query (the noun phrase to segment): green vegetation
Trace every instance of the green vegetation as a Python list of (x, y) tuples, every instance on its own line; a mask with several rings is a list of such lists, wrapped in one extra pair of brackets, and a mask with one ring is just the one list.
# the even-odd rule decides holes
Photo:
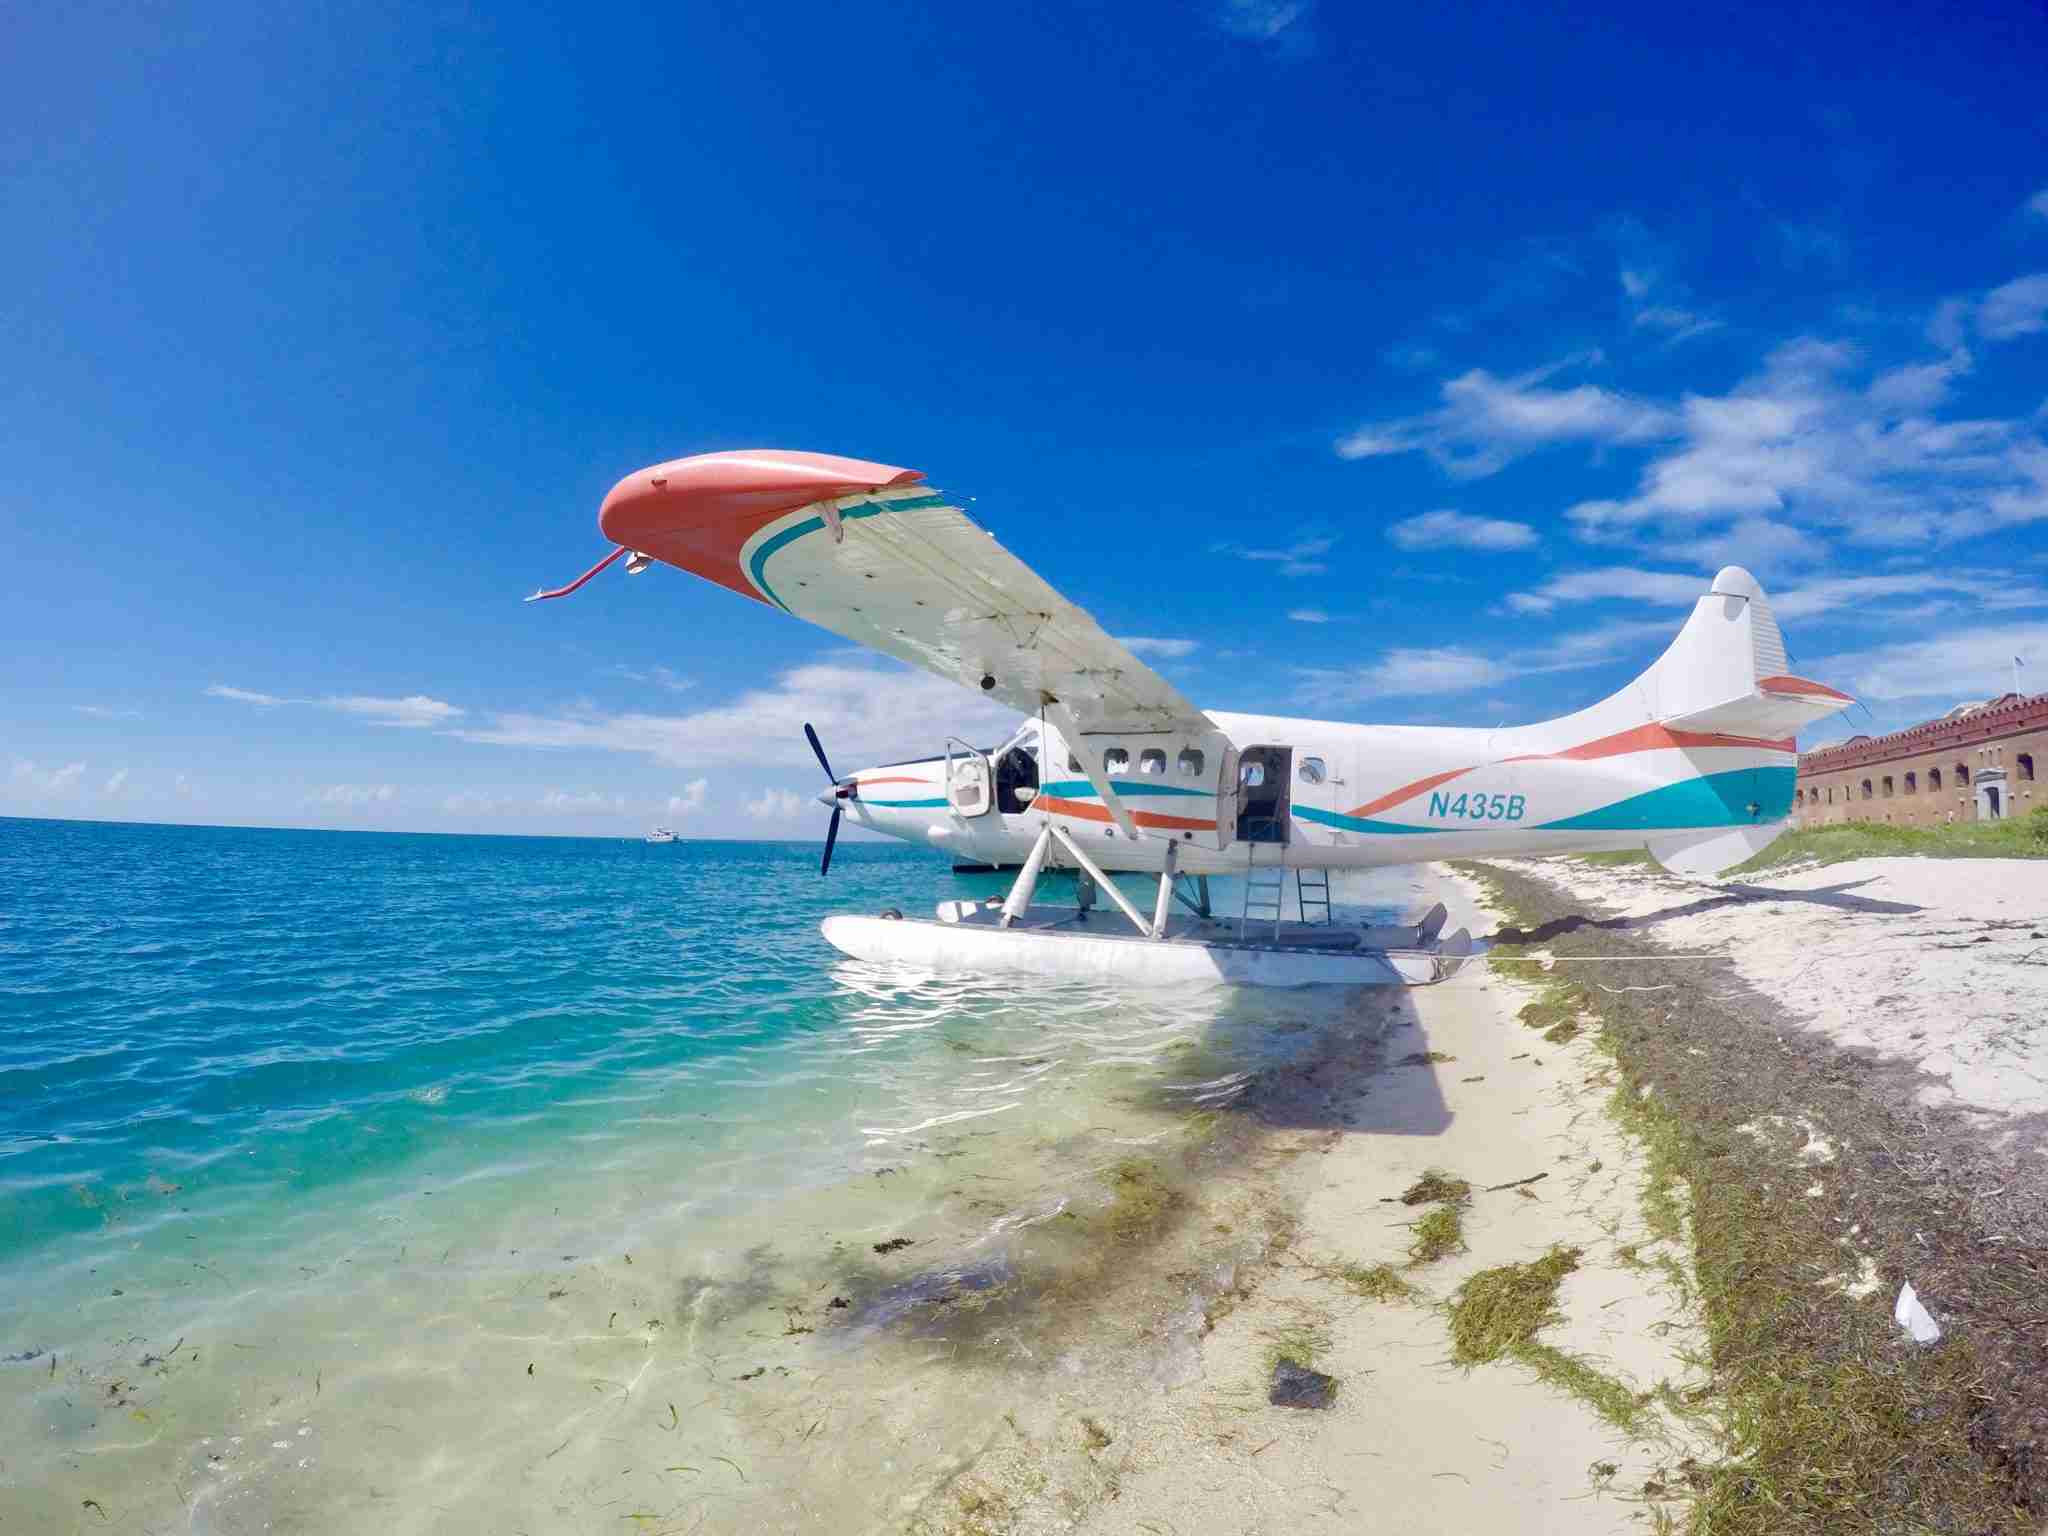
[(1117, 1163), (1109, 1172), (1111, 1203), (1102, 1218), (1111, 1234), (1121, 1241), (1134, 1241), (1155, 1234), (1180, 1208), (1184, 1197), (1167, 1183), (1158, 1164), (1148, 1159), (1130, 1158)]
[(1576, 1248), (1557, 1247), (1537, 1262), (1488, 1269), (1471, 1277), (1459, 1289), (1450, 1305), (1454, 1358), (1464, 1365), (1488, 1363), (1533, 1341), (1538, 1329), (1558, 1318), (1555, 1298), (1565, 1276), (1578, 1268), (1582, 1252)]
[(1647, 1399), (1577, 1356), (1538, 1341), (1537, 1332), (1559, 1317), (1555, 1299), (1564, 1277), (1578, 1267), (1582, 1252), (1577, 1248), (1555, 1247), (1542, 1260), (1485, 1270), (1465, 1281), (1448, 1305), (1455, 1360), (1470, 1367), (1508, 1357), (1531, 1368), (1542, 1379), (1589, 1404), (1605, 1420), (1626, 1432), (1636, 1430)]
[(1399, 1197), (1401, 1203), (1410, 1206), (1440, 1202), (1462, 1205), (1470, 1201), (1472, 1186), (1468, 1181), (1433, 1167), (1425, 1171), (1421, 1178)]
[(1461, 1213), (1456, 1205), (1441, 1205), (1432, 1210), (1413, 1225), (1414, 1236), (1408, 1252), (1414, 1265), (1427, 1264), (1464, 1249)]
[(1266, 1347), (1262, 1356), (1263, 1374), (1269, 1378), (1278, 1364), (1285, 1361), (1306, 1369), (1315, 1369), (1317, 1360), (1328, 1352), (1332, 1338), (1326, 1329), (1309, 1322), (1298, 1322), (1265, 1331)]
[(2023, 816), (1994, 821), (1971, 821), (1923, 827), (1877, 822), (1855, 821), (1789, 831), (1733, 873), (1754, 873), (1794, 863), (1813, 862), (1827, 864), (1868, 857), (1909, 856), (1944, 858), (1999, 857), (2048, 857), (2048, 805)]
[[(1937, 1349), (1902, 1349), (1886, 1306), (1826, 1297), (1815, 1281), (1842, 1268), (1841, 1207), (1802, 1196), (1767, 1146), (1726, 1132), (1726, 1123), (1755, 1111), (1740, 1102), (1748, 1071), (1739, 1032), (1724, 1036), (1725, 1058), (1700, 1061), (1709, 1013), (1679, 1032), (1623, 995), (1588, 994), (1542, 971), (1520, 946), (1501, 945), (1488, 958), (1498, 971), (1542, 988), (1544, 1003), (1590, 1010), (1617, 1079), (1609, 1111), (1642, 1145), (1647, 1163), (1645, 1222), (1657, 1238), (1691, 1246), (1691, 1275), (1666, 1253), (1654, 1257), (1701, 1308), (1728, 1455), (1687, 1474), (1693, 1501), (1683, 1524), (1695, 1536), (1811, 1536), (1850, 1531), (2035, 1532), (2040, 1520), (2016, 1507), (2024, 1467), (1998, 1461), (1972, 1440), (1988, 1404), (1985, 1360), (1965, 1329), (1953, 1329)], [(1579, 1255), (1563, 1248), (1534, 1263), (1474, 1275), (1451, 1303), (1457, 1358), (1469, 1362), (1509, 1356), (1587, 1401), (1612, 1422), (1627, 1428), (1647, 1401), (1534, 1336), (1553, 1313), (1556, 1289)], [(2048, 852), (2048, 820), (2039, 811), (2025, 821), (1922, 830), (1854, 825), (1789, 834), (1751, 867), (1801, 858), (1930, 851), (1949, 856)], [(1543, 925), (1540, 889), (1481, 865), (1457, 866), (1487, 885), (1495, 905), (1526, 930)], [(1676, 1411), (1698, 1411), (1666, 1389), (1657, 1394)], [(1626, 1245), (1622, 1262), (1644, 1262), (1636, 1245)], [(1577, 938), (1559, 938), (1552, 946), (1567, 954)], [(1591, 943), (1626, 943), (1605, 932)]]
[(1525, 1026), (1540, 1030), (1546, 1042), (1562, 1045), (1574, 1039), (1582, 1032), (1583, 989), (1561, 982), (1552, 982), (1546, 987), (1542, 996), (1519, 1010), (1518, 1017)]
[(1336, 1273), (1353, 1291), (1365, 1299), (1383, 1302), (1411, 1299), (1419, 1293), (1391, 1264), (1383, 1263), (1371, 1266), (1349, 1263), (1338, 1267)]
[(1650, 864), (1654, 862), (1645, 848), (1615, 851), (1578, 853), (1566, 856), (1587, 864), (1606, 865)]

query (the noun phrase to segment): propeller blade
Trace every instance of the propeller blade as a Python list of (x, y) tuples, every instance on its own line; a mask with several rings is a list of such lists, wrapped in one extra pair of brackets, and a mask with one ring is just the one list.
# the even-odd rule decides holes
[(834, 774), (815, 730), (809, 723), (805, 723), (804, 732), (813, 751), (828, 780), (837, 785), (839, 776)]
[(821, 878), (828, 874), (839, 829), (842, 813), (841, 809), (835, 805), (828, 825), (820, 871)]

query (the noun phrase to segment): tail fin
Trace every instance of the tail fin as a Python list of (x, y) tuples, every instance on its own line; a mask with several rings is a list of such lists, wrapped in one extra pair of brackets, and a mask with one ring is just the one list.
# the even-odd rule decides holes
[(1642, 690), (1653, 720), (1675, 729), (1773, 740), (1793, 737), (1798, 730), (1847, 707), (1855, 701), (1832, 687), (1790, 674), (1781, 632), (1761, 585), (1745, 570), (1732, 566), (1721, 569), (1673, 644), (1633, 685)]

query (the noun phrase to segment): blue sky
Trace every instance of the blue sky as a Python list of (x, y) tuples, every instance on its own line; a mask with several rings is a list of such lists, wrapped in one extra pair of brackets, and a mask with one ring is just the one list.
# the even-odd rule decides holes
[(1934, 26), (1924, 9), (1777, 5), (1716, 15), (1492, 5), (1388, 10), (1241, 0), (1193, 5), (529, 9), (367, 4), (27, 8), (0, 53), (0, 533), (7, 571), (0, 616), (0, 813), (454, 830), (621, 833), (664, 819), (695, 835), (815, 834), (823, 818), (800, 722), (815, 719), (841, 768), (993, 728), (978, 700), (843, 650), (827, 636), (674, 571), (606, 576), (563, 604), (519, 603), (602, 554), (594, 511), (617, 476), (659, 458), (744, 445), (813, 448), (922, 468), (1054, 583), (1210, 707), (1486, 725), (1575, 708), (1646, 665), (1719, 563), (1748, 563), (1770, 587), (1801, 670), (1858, 692), (1870, 710), (1815, 737), (1907, 722), (2008, 685), (2013, 653), (2048, 688), (2048, 27), (2037, 5), (1987, 5)]

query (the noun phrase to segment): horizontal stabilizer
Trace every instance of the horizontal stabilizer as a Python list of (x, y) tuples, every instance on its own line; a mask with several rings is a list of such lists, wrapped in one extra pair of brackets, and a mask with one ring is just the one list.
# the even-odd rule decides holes
[(1773, 740), (1793, 738), (1802, 729), (1851, 705), (1853, 698), (1821, 683), (1785, 675), (1759, 679), (1753, 691), (1719, 703), (1666, 718), (1662, 723), (1673, 729)]

